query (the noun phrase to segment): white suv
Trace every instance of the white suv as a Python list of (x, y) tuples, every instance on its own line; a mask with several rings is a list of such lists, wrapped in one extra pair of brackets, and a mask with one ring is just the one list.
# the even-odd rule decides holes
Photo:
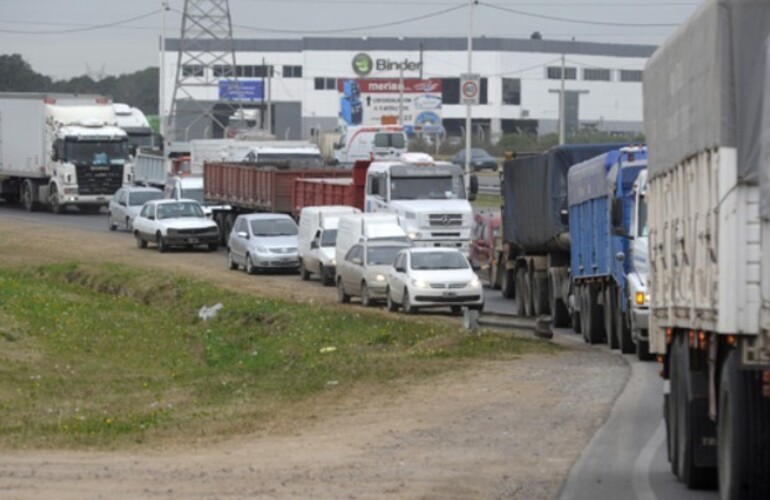
[(419, 308), (451, 307), (453, 313), (459, 313), (463, 306), (481, 311), (484, 305), (483, 289), (479, 279), (472, 269), (467, 259), (458, 249), (432, 247), (416, 247), (399, 251), (388, 274), (387, 304), (390, 311), (395, 311), (400, 307), (408, 314)]
[(217, 224), (206, 217), (200, 204), (193, 200), (183, 200), (163, 199), (146, 202), (133, 222), (133, 233), (139, 248), (146, 248), (148, 242), (155, 242), (159, 252), (164, 252), (171, 246), (184, 246), (190, 248), (196, 245), (207, 245), (209, 250), (214, 251), (218, 246), (219, 235)]

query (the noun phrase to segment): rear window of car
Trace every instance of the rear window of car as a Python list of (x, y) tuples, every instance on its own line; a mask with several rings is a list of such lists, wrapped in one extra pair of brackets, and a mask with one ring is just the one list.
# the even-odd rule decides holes
[(129, 206), (140, 206), (149, 201), (163, 198), (163, 192), (159, 191), (141, 191), (137, 192), (129, 192)]

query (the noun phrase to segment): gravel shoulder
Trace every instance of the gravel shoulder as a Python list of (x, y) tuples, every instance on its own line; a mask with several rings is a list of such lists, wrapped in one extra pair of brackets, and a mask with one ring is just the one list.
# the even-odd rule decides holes
[[(0, 451), (0, 497), (25, 499), (144, 498), (518, 498), (523, 499), (554, 498), (575, 460), (607, 415), (628, 376), (628, 367), (622, 357), (580, 346), (569, 346), (562, 354), (525, 356), (513, 362), (479, 362), (462, 371), (447, 374), (419, 385), (401, 383), (384, 393), (349, 391), (330, 404), (318, 406), (307, 405), (295, 421), (223, 442), (197, 442), (194, 438), (166, 449), (135, 449), (109, 452), (43, 451)], [(121, 262), (128, 265), (172, 270), (239, 290), (293, 300), (335, 304), (334, 291), (315, 282), (303, 284), (297, 276), (252, 276), (227, 271), (224, 254), (174, 252), (163, 254), (137, 249), (128, 235), (48, 226), (0, 218), (0, 257), (4, 266), (18, 266), (68, 260)], [(458, 319), (430, 316), (430, 321), (454, 321)]]

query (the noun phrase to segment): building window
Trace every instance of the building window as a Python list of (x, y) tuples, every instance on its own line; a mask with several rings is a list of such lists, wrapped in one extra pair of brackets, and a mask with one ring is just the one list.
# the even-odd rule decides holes
[(302, 66), (294, 66), (284, 65), (282, 69), (282, 76), (285, 78), (302, 78)]
[[(558, 66), (547, 67), (547, 79), (558, 80), (562, 80), (562, 67)], [(564, 70), (565, 70), (564, 79), (567, 80), (575, 80), (577, 76), (577, 71), (575, 67), (565, 67)]]
[(620, 82), (642, 82), (642, 70), (620, 70)]
[(229, 65), (212, 65), (212, 71), (213, 77), (217, 78), (222, 77), (228, 78), (233, 76), (233, 66)]
[(611, 81), (611, 73), (609, 69), (585, 68), (583, 71), (583, 79), (589, 81)]
[(315, 90), (337, 90), (336, 78), (331, 78), (316, 77), (314, 80), (314, 86)]
[(204, 77), (204, 65), (182, 65), (182, 77), (197, 77), (201, 78)]
[(521, 83), (520, 79), (504, 78), (502, 80), (502, 103), (510, 105), (521, 105)]

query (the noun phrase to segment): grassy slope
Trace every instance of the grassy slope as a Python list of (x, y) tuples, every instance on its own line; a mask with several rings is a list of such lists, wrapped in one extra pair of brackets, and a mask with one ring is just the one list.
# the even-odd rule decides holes
[[(0, 270), (0, 447), (112, 447), (134, 442), (160, 442), (193, 436), (223, 436), (252, 431), (318, 402), (361, 387), (382, 388), (395, 381), (410, 381), (464, 366), (472, 359), (512, 359), (523, 352), (549, 352), (556, 348), (541, 342), (491, 334), (470, 335), (456, 327), (368, 313), (359, 307), (322, 307), (309, 304), (296, 304), (231, 292), (175, 275), (137, 270), (110, 264), (86, 265), (71, 263), (24, 270)], [(196, 315), (201, 305), (224, 304), (216, 319), (202, 322)]]

